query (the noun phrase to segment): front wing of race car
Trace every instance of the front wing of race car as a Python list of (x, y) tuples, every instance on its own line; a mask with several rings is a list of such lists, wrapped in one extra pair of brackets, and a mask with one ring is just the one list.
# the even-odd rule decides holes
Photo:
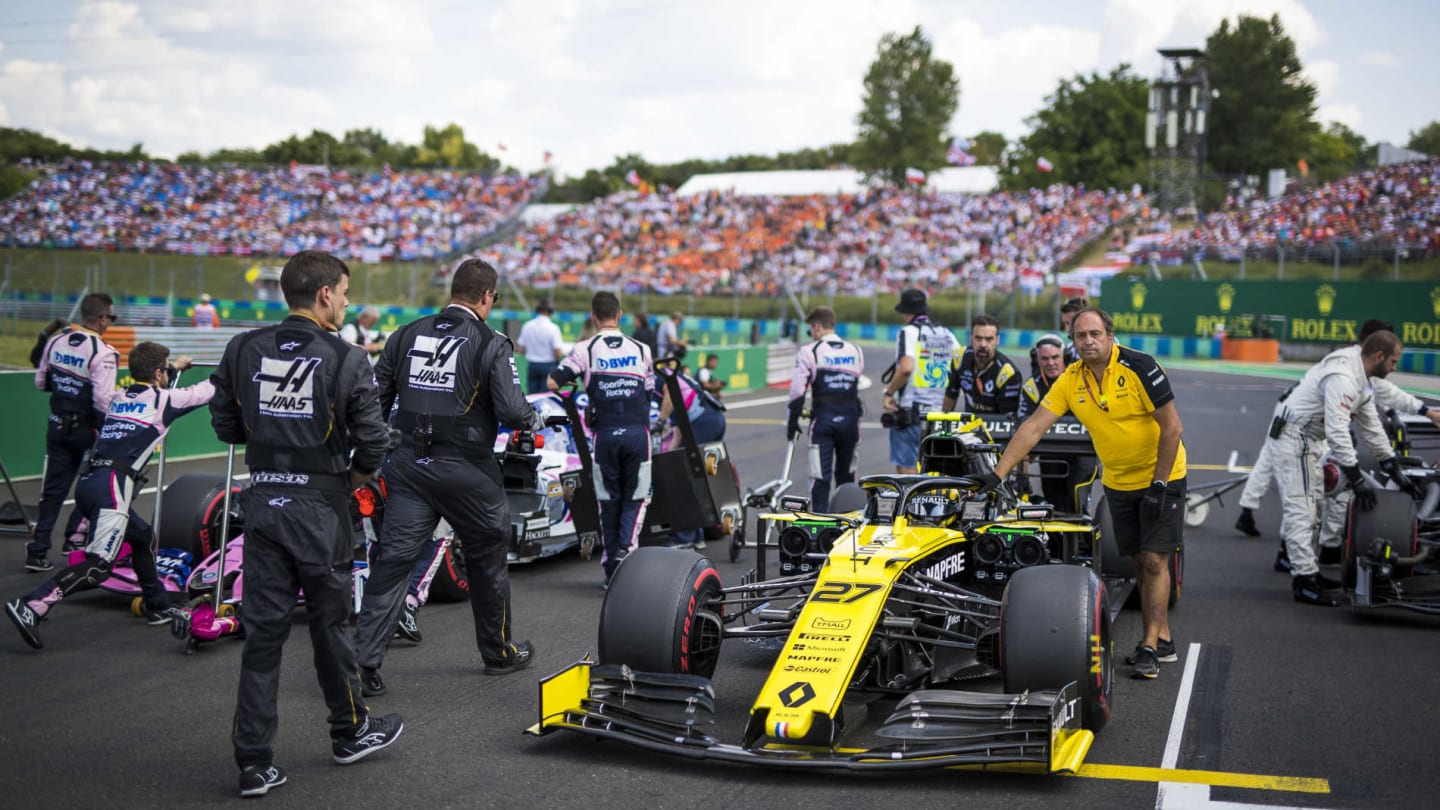
[(1080, 725), (1075, 684), (1059, 689), (1013, 695), (945, 690), (919, 690), (903, 698), (875, 732), (881, 742), (869, 748), (778, 743), (772, 737), (748, 746), (725, 743), (715, 736), (715, 691), (711, 680), (700, 676), (635, 672), (624, 666), (597, 665), (586, 658), (540, 682), (540, 720), (526, 731), (539, 736), (562, 728), (651, 750), (695, 758), (798, 769), (891, 770), (973, 766), (1013, 765), (1050, 773), (1073, 773), (1080, 767), (1095, 737)]

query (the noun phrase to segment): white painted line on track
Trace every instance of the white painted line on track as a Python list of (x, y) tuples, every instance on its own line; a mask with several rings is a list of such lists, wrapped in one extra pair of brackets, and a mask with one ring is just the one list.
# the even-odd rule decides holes
[(1232, 450), (1227, 463), (1227, 471), (1232, 473), (1241, 471), (1237, 468), (1238, 456), (1238, 450)]
[[(1210, 797), (1212, 787), (1208, 784), (1161, 782), (1157, 788), (1156, 810), (1310, 810), (1299, 806), (1254, 805), (1245, 803), (1213, 801)], [(1198, 643), (1191, 643), (1187, 651), (1185, 667), (1162, 759), (1162, 767), (1166, 769), (1176, 769), (1182, 744), (1194, 682), (1202, 645)]]

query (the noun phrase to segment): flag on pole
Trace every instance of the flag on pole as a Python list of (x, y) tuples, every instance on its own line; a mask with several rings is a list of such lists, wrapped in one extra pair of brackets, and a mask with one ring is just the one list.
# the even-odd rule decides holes
[(508, 150), (508, 146), (504, 143), (497, 143), (498, 150), (503, 152)]
[(1054, 166), (1052, 162), (1043, 157), (1039, 157), (1036, 162), (1037, 169), (1043, 172), (1053, 172)]
[(625, 176), (626, 182), (638, 188), (642, 185), (642, 180), (635, 169), (631, 169)]
[(1303, 158), (1298, 161), (1297, 166), (1299, 173), (1302, 178), (1308, 177), (1309, 171), (1309, 167), (1307, 161)]
[(553, 154), (550, 150), (544, 150), (543, 157), (544, 163), (548, 164), (552, 161)]
[(920, 185), (925, 183), (926, 179), (926, 175), (924, 171), (916, 168), (907, 168), (905, 172), (905, 178), (908, 183)]

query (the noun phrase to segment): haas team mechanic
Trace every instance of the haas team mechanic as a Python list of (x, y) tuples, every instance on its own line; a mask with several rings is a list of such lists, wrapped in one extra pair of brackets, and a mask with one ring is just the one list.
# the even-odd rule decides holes
[[(167, 365), (169, 350), (161, 344), (146, 341), (135, 346), (129, 356), (130, 375), (137, 381), (113, 399), (87, 468), (80, 477), (76, 493), (77, 507), (89, 519), (92, 534), (82, 562), (72, 565), (24, 597), (6, 603), (6, 611), (26, 642), (37, 649), (42, 646), (36, 623), (48, 615), (63, 598), (75, 592), (97, 587), (109, 577), (123, 541), (130, 543), (132, 564), (142, 591), (148, 624), (167, 624), (175, 613), (157, 576), (153, 533), (150, 525), (130, 507), (143, 475), (143, 470), (175, 420), (208, 404), (215, 390), (209, 380), (181, 389), (168, 389), (172, 372)], [(190, 367), (189, 357), (177, 358), (176, 371)]]
[(354, 538), (349, 508), (351, 490), (371, 478), (383, 459), (390, 437), (380, 414), (371, 368), (364, 351), (333, 334), (345, 317), (350, 270), (341, 260), (321, 251), (302, 251), (289, 258), (281, 273), (281, 288), (291, 312), (281, 323), (241, 334), (231, 339), (211, 380), (217, 390), (211, 404), (212, 424), (221, 442), (245, 445), (251, 486), (243, 495), (245, 519), (244, 571), (245, 575), (244, 625), (246, 634), (232, 737), (242, 796), (259, 796), (285, 782), (285, 773), (273, 763), (273, 742), (278, 726), (277, 703), (282, 649), (291, 631), (297, 592), (303, 591), (316, 673), (327, 703), (334, 761), (348, 765), (393, 743), (404, 729), (399, 714), (371, 717), (362, 697), (349, 629)]
[(382, 473), (387, 487), (386, 511), (358, 621), (357, 656), (367, 697), (386, 691), (378, 671), (402, 610), (412, 572), (442, 516), (453, 528), (463, 548), (477, 645), (486, 675), (504, 675), (528, 666), (534, 653), (530, 642), (513, 643), (507, 558), (511, 526), (502, 472), (493, 452), (499, 424), (528, 432), (543, 428), (543, 421), (528, 402), (520, 383), (509, 339), (485, 323), (496, 298), (499, 274), (487, 262), (470, 258), (453, 273), (450, 304), (443, 310), (404, 326), (389, 339), (375, 368), (380, 404), (402, 441), (391, 453)]
[[(27, 544), (25, 570), (33, 572), (48, 572), (54, 568), (47, 558), (51, 543), (51, 535), (66, 495), (75, 479), (84, 453), (91, 448), (115, 392), (118, 351), (101, 338), (117, 318), (111, 296), (94, 292), (82, 299), (80, 306), (82, 325), (66, 327), (49, 338), (40, 354), (35, 380), (36, 388), (50, 393), (50, 413), (47, 420), (46, 457), (42, 490), (33, 540)], [(73, 533), (78, 522), (78, 510), (73, 516), (67, 534)]]
[(830, 307), (819, 306), (811, 310), (806, 319), (812, 341), (798, 350), (790, 389), (787, 424), (787, 439), (794, 440), (801, 433), (800, 422), (807, 390), (811, 398), (811, 427), (809, 439), (809, 467), (812, 509), (820, 513), (828, 510), (832, 476), (836, 485), (854, 482), (862, 410), (859, 395), (859, 381), (864, 370), (863, 352), (856, 346), (835, 334), (836, 315)]
[(594, 452), (601, 479), (594, 481), (601, 513), (605, 587), (625, 554), (637, 547), (651, 488), (649, 418), (649, 404), (654, 384), (653, 365), (649, 347), (618, 331), (621, 310), (615, 294), (599, 291), (592, 299), (592, 313), (598, 332), (591, 338), (577, 342), (549, 379), (549, 389), (558, 392), (559, 387), (579, 378), (588, 396), (587, 417), (594, 432)]

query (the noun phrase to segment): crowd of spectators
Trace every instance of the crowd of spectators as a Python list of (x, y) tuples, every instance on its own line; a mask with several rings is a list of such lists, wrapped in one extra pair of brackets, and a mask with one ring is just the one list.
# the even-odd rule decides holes
[(335, 169), (313, 166), (257, 168), (193, 166), (152, 162), (97, 162), (71, 160), (30, 167), (39, 174), (26, 191), (0, 204), (0, 246), (138, 250), (205, 255), (288, 255), (303, 249), (321, 249), (348, 259), (439, 259), (474, 245), (528, 202), (535, 190), (535, 180), (507, 175), (484, 177), (469, 173)]
[(1195, 226), (1176, 230), (1164, 217), (1143, 224), (1141, 229), (1162, 233), (1131, 244), (1129, 251), (1137, 255), (1158, 251), (1235, 261), (1242, 255), (1265, 254), (1280, 246), (1293, 258), (1326, 261), (1338, 250), (1342, 256), (1385, 255), (1398, 248), (1408, 249), (1413, 257), (1440, 255), (1440, 163), (1434, 160), (1386, 166), (1350, 175), (1328, 184), (1299, 185), (1280, 197), (1245, 199), (1231, 195), (1219, 211), (1197, 217)]
[(904, 287), (1013, 289), (1022, 272), (1049, 272), (1117, 221), (1132, 216), (1140, 200), (1126, 192), (1093, 192), (1080, 187), (1056, 186), (1022, 192), (981, 195), (933, 194), (911, 189), (878, 189), (861, 195), (757, 196), (715, 192), (691, 196), (628, 193), (605, 198), (554, 219), (532, 225), (510, 239), (478, 253), (523, 284), (651, 289), (664, 293), (683, 289), (701, 295), (736, 293), (774, 295), (789, 289), (865, 295), (899, 292)]

